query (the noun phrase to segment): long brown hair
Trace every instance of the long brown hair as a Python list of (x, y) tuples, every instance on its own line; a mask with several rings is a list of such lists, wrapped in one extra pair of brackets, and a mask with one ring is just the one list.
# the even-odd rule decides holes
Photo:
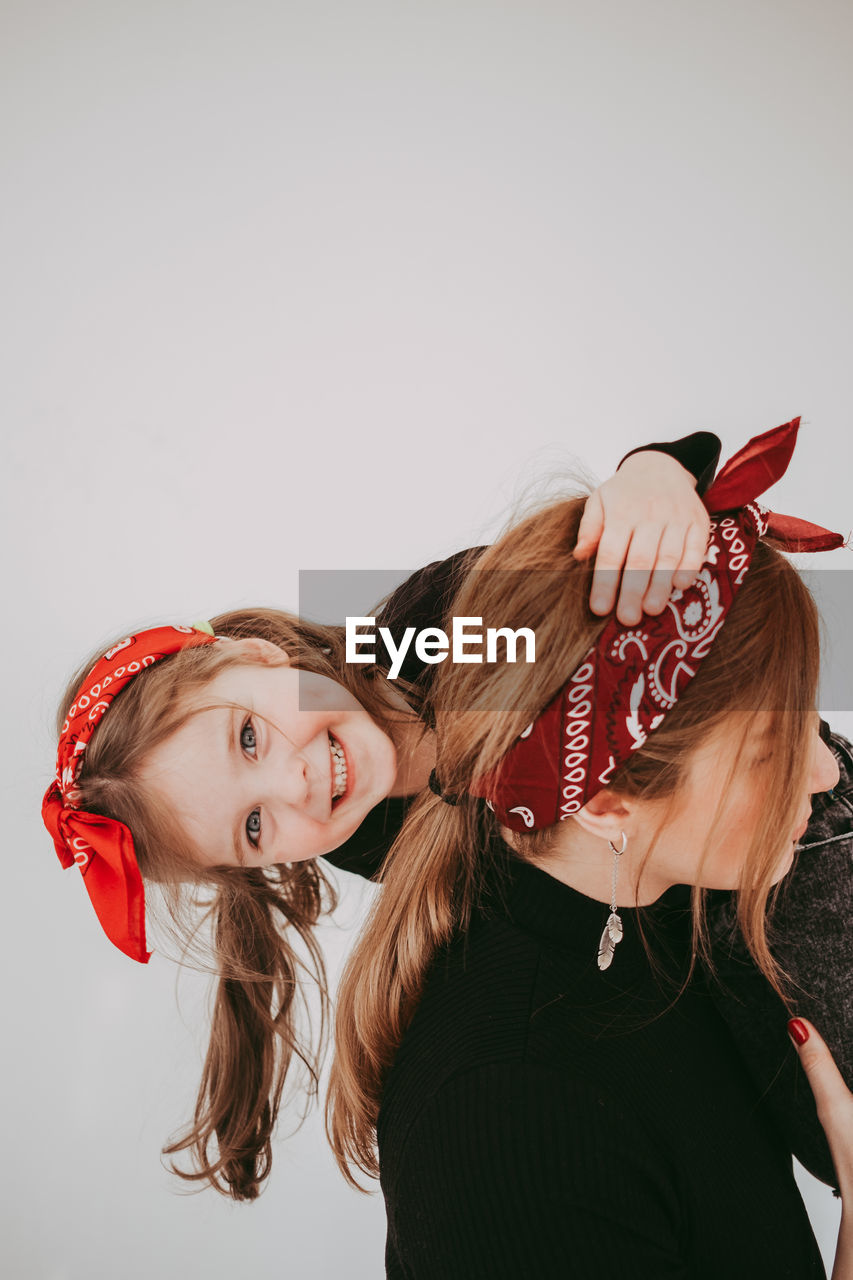
[[(773, 546), (759, 542), (745, 580), (708, 656), (666, 720), (611, 778), (611, 791), (675, 804), (693, 747), (737, 710), (768, 711), (784, 751), (778, 752), (763, 776), (763, 807), (753, 830), (737, 896), (738, 925), (758, 966), (784, 1000), (786, 975), (769, 951), (767, 903), (780, 852), (800, 813), (802, 780), (807, 773), (811, 725), (803, 711), (814, 708), (818, 680), (819, 626), (815, 605), (799, 575)], [(484, 803), (470, 799), (453, 807), (427, 792), (414, 804), (386, 862), (382, 892), (348, 964), (337, 997), (336, 1046), (327, 1111), (328, 1134), (343, 1174), (356, 1186), (353, 1169), (376, 1176), (375, 1128), (385, 1079), (418, 1002), (427, 970), (439, 948), (466, 928), (475, 907), (483, 902), (489, 851), (499, 845), (497, 820)], [(560, 501), (526, 518), (483, 554), (453, 600), (452, 614), (482, 618), (483, 626), (531, 627), (537, 639), (535, 664), (441, 665), (431, 688), (437, 736), (437, 774), (446, 793), (464, 793), (471, 779), (492, 771), (515, 738), (562, 686), (607, 623), (587, 607), (593, 566), (571, 559), (585, 498)], [(711, 965), (706, 916), (706, 890), (693, 886), (693, 963), (699, 953)], [(517, 837), (514, 846), (522, 857), (542, 859), (555, 839), (558, 827)], [(731, 780), (739, 767), (740, 751), (731, 762)]]
[[(183, 1134), (164, 1148), (165, 1156), (190, 1151), (194, 1169), (171, 1168), (185, 1181), (208, 1183), (235, 1200), (255, 1199), (271, 1167), (271, 1141), (286, 1078), (300, 1063), (309, 1098), (316, 1093), (329, 1012), (322, 952), (312, 931), (322, 912), (335, 906), (334, 892), (316, 860), (256, 868), (202, 866), (169, 813), (153, 802), (138, 778), (146, 755), (194, 715), (194, 698), (221, 670), (250, 660), (223, 644), (184, 649), (144, 670), (118, 696), (90, 741), (77, 782), (78, 808), (119, 819), (130, 828), (146, 890), (149, 924), (179, 946), (181, 963), (194, 963), (218, 974), (209, 1043), (193, 1119)], [(388, 684), (370, 667), (346, 665), (344, 628), (303, 622), (289, 614), (271, 609), (244, 609), (212, 618), (215, 634), (234, 638), (263, 637), (283, 649), (296, 667), (332, 678), (347, 687), (380, 724), (387, 727), (401, 714), (388, 698)], [(81, 682), (103, 648), (72, 677), (57, 715), (59, 730)], [(313, 1032), (302, 977), (320, 991), (320, 1026)], [(400, 680), (397, 684), (417, 706), (413, 688)]]

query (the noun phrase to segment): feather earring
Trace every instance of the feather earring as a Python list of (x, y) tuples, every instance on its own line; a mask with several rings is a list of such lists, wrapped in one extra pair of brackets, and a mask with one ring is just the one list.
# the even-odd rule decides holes
[(600, 970), (606, 970), (611, 964), (617, 943), (623, 938), (623, 928), (621, 919), (617, 912), (616, 899), (616, 884), (618, 872), (619, 859), (625, 851), (627, 844), (627, 836), (622, 832), (622, 846), (619, 850), (608, 840), (610, 847), (614, 854), (611, 899), (611, 911), (604, 928), (599, 944), (597, 962)]

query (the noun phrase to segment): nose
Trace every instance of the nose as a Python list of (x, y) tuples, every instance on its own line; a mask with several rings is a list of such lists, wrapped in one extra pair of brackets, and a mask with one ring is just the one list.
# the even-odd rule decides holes
[(840, 771), (838, 763), (833, 753), (822, 739), (818, 737), (813, 755), (810, 790), (814, 793), (827, 791), (835, 787), (840, 780)]

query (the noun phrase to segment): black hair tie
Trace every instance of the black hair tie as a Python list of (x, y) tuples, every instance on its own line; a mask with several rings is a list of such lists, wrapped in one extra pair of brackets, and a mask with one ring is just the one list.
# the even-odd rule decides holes
[(443, 793), (440, 782), (439, 783), (435, 769), (432, 769), (429, 779), (429, 786), (432, 792), (443, 800), (447, 804), (454, 806), (458, 804), (460, 799), (458, 795), (447, 794)]

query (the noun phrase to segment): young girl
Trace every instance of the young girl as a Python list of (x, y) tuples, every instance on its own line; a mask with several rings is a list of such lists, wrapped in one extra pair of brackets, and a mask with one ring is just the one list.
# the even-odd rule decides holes
[[(737, 922), (755, 964), (780, 996), (787, 984), (768, 946), (765, 912), (769, 891), (788, 873), (809, 820), (810, 796), (838, 783), (839, 766), (817, 732), (818, 623), (814, 605), (793, 568), (761, 537), (767, 531), (789, 549), (839, 545), (830, 534), (761, 512), (752, 501), (781, 469), (776, 446), (793, 443), (794, 425), (751, 442), (707, 495), (719, 519), (695, 590), (674, 593), (669, 611), (635, 629), (596, 619), (582, 607), (589, 581), (581, 565), (544, 596), (535, 578), (557, 540), (575, 535), (583, 504), (569, 500), (527, 520), (484, 554), (454, 600), (454, 614), (526, 619), (540, 646), (536, 669), (445, 666), (436, 673), (432, 695), (437, 737), (436, 791), (413, 806), (385, 868), (383, 892), (340, 986), (329, 1129), (342, 1169), (380, 1173), (388, 1213), (387, 1272), (392, 1277), (586, 1276), (614, 1268), (637, 1277), (818, 1276), (824, 1271), (787, 1154), (721, 1016), (703, 915), (706, 890), (737, 893)], [(853, 1161), (853, 1100), (845, 1090), (846, 1170)]]
[[(44, 813), (63, 862), (77, 861), (106, 932), (130, 955), (146, 960), (142, 879), (158, 885), (177, 922), (192, 937), (198, 886), (207, 887), (220, 984), (194, 1125), (169, 1151), (192, 1150), (200, 1177), (237, 1199), (254, 1197), (270, 1167), (272, 1131), (287, 1068), (295, 1053), (313, 1071), (317, 1059), (295, 1032), (296, 972), (311, 965), (322, 983), (322, 962), (311, 931), (329, 894), (315, 857), (319, 854), (360, 874), (375, 875), (413, 797), (426, 784), (434, 761), (428, 696), (433, 667), (406, 668), (396, 686), (344, 661), (342, 628), (316, 626), (273, 611), (247, 610), (212, 619), (218, 642), (202, 634), (169, 629), (167, 642), (148, 633), (135, 639), (147, 651), (135, 656), (129, 643), (103, 656), (103, 690), (94, 671), (72, 681), (60, 715), (62, 738), (60, 785), (49, 788)], [(700, 564), (707, 537), (707, 515), (697, 502), (692, 484), (707, 485), (716, 463), (718, 440), (701, 434), (632, 458), (588, 503), (585, 524), (598, 555), (595, 606), (607, 612), (616, 600), (614, 570), (628, 557), (619, 606), (628, 621), (663, 608), (684, 547), (698, 531), (699, 556), (676, 574), (676, 586), (685, 587)], [(440, 623), (466, 564), (476, 559), (476, 548), (420, 572), (391, 597), (377, 622), (392, 627)], [(633, 565), (652, 555), (659, 542), (663, 567), (651, 580)], [(650, 497), (667, 508), (656, 535), (645, 502)], [(666, 449), (690, 467), (694, 480), (659, 454)], [(121, 696), (90, 717), (121, 680)]]

